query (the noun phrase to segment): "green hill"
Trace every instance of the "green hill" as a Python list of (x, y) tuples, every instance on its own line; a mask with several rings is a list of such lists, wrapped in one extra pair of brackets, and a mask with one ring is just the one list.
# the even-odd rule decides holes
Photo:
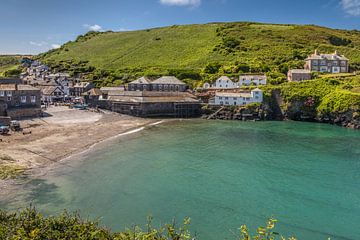
[(19, 73), (18, 68), (20, 65), (20, 59), (23, 57), (19, 55), (0, 55), (0, 77), (9, 76), (11, 76), (14, 71), (17, 75)]
[(237, 74), (243, 72), (267, 72), (272, 71), (284, 73), (290, 68), (303, 66), (303, 59), (317, 48), (320, 52), (332, 52), (336, 50), (350, 58), (353, 69), (360, 69), (360, 31), (354, 30), (339, 30), (310, 25), (280, 25), (242, 22), (237, 23), (212, 23), (200, 25), (193, 25), (175, 26), (136, 31), (122, 32), (90, 32), (64, 45), (59, 49), (50, 51), (39, 56), (42, 60), (57, 70), (65, 70), (75, 73), (93, 73), (88, 76), (103, 84), (110, 84), (115, 81), (122, 82), (141, 75), (156, 75), (169, 74), (180, 75), (184, 78), (199, 79), (206, 79), (210, 77), (203, 73), (228, 74)]

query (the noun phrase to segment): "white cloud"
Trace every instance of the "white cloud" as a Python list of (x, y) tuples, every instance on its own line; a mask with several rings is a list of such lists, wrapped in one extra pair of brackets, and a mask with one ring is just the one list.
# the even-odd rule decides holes
[(160, 3), (165, 5), (176, 6), (189, 6), (196, 7), (200, 5), (201, 4), (201, 0), (160, 0)]
[(43, 41), (39, 42), (30, 41), (29, 44), (35, 46), (41, 47), (47, 45), (48, 45), (48, 43)]
[(61, 45), (59, 44), (53, 44), (51, 45), (52, 49), (57, 49), (61, 47)]
[(90, 31), (103, 31), (103, 28), (99, 25), (97, 24), (93, 25), (85, 24), (82, 26), (86, 28)]
[(354, 16), (360, 16), (360, 0), (341, 0), (341, 5), (344, 11), (348, 14)]

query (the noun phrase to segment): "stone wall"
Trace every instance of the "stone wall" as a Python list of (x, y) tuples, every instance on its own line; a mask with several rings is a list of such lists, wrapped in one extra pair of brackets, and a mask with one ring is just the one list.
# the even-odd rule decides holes
[(7, 110), (7, 115), (13, 119), (19, 119), (26, 118), (39, 117), (42, 115), (42, 111), (41, 108), (13, 108)]

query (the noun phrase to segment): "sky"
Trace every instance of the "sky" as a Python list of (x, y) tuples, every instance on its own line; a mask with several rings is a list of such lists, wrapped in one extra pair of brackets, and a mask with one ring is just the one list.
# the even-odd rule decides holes
[(360, 0), (0, 0), (0, 54), (36, 54), (55, 48), (68, 41), (76, 39), (78, 35), (83, 34), (90, 30), (101, 31), (111, 30), (116, 31), (126, 31), (181, 24), (186, 24), (216, 22), (247, 21), (273, 23), (308, 24), (313, 24), (335, 28), (360, 30)]

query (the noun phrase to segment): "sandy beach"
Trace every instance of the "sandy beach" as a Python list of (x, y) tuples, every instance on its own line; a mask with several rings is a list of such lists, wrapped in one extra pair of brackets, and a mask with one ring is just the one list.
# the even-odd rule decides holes
[(0, 136), (0, 163), (7, 164), (7, 163), (18, 166), (27, 170), (49, 166), (65, 158), (88, 149), (95, 144), (128, 131), (157, 122), (159, 120), (153, 119), (145, 119), (111, 113), (100, 113), (89, 111), (70, 109), (67, 107), (50, 107), (45, 112), (47, 117), (21, 121), (23, 132), (12, 133), (7, 136)]

